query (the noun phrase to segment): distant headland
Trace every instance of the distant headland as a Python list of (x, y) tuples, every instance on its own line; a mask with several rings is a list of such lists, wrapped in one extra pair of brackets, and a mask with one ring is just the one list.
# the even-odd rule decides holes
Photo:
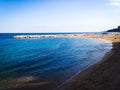
[(108, 32), (120, 32), (120, 26), (117, 27), (119, 28), (116, 28), (112, 29), (106, 31)]

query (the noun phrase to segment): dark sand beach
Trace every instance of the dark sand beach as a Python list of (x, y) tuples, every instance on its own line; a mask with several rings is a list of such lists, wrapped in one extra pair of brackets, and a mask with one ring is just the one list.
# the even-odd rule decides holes
[(107, 53), (106, 54), (101, 61), (96, 64), (91, 66), (85, 70), (84, 70), (81, 72), (68, 82), (61, 86), (56, 89), (57, 90), (120, 90), (120, 43), (118, 42), (114, 43), (113, 42), (113, 47), (111, 51)]
[[(113, 47), (111, 51), (106, 53), (104, 57), (97, 63), (80, 72), (67, 82), (66, 82), (62, 85), (54, 89), (55, 90), (120, 90), (120, 59), (120, 38), (115, 36), (101, 36), (97, 37), (92, 35), (92, 37), (90, 34), (90, 37), (87, 35), (82, 37), (89, 38), (94, 38), (106, 40), (110, 41), (109, 40), (113, 42)], [(24, 85), (26, 86), (22, 88), (6, 89), (7, 90), (51, 90), (51, 88), (55, 88), (53, 87), (57, 85), (55, 84), (51, 84), (44, 82), (46, 83), (42, 82), (44, 83), (39, 83), (39, 85), (35, 85), (35, 87), (30, 85)], [(35, 83), (36, 83), (40, 80), (36, 80)], [(80, 36), (75, 36), (78, 37)], [(30, 87), (27, 87), (28, 86)]]

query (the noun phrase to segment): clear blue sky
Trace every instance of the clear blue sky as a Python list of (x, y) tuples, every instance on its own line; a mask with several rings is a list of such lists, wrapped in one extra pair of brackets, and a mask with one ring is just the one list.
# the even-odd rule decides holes
[(102, 31), (113, 28), (118, 27), (116, 26), (120, 25), (120, 0), (0, 0), (0, 32), (87, 32)]

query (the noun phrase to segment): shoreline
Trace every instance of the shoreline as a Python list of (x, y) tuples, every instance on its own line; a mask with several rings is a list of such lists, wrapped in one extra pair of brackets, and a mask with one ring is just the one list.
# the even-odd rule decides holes
[[(79, 73), (84, 72), (87, 68), (90, 68), (92, 66), (98, 63), (101, 63), (101, 61), (103, 61), (103, 58), (109, 57), (109, 55), (108, 55), (110, 53), (111, 54), (111, 49), (113, 49), (113, 44), (112, 41), (109, 40), (106, 40), (106, 39), (98, 39), (98, 38), (96, 40), (99, 40), (106, 43), (106, 44), (111, 44), (112, 46), (111, 46), (111, 49), (103, 55), (103, 57), (100, 60), (95, 63), (88, 66), (82, 70), (81, 70), (75, 74), (74, 76), (71, 77), (71, 78), (61, 84), (60, 86), (57, 87), (57, 89), (55, 88), (55, 90), (59, 90), (60, 87), (62, 87), (64, 84), (69, 83), (71, 80), (74, 79)], [(88, 39), (95, 39), (95, 38), (88, 38)], [(68, 88), (67, 90), (69, 90)], [(54, 90), (54, 89), (53, 89)], [(60, 90), (61, 90), (61, 89)], [(66, 89), (65, 89), (66, 90)], [(76, 89), (75, 90), (76, 90)]]
[(37, 34), (39, 35), (16, 35), (11, 37), (11, 38), (18, 39), (33, 39), (31, 38), (35, 39), (36, 37), (36, 39), (43, 38), (90, 38), (99, 39), (113, 43), (114, 42), (120, 42), (120, 35), (116, 35), (102, 34), (99, 35), (95, 34), (61, 34), (47, 35), (41, 35)]
[[(120, 63), (120, 55), (119, 57), (120, 53), (120, 42), (114, 43), (113, 41), (113, 49), (112, 47), (111, 51), (107, 52), (102, 59), (103, 60), (101, 60), (97, 63), (91, 66), (90, 66), (84, 70), (83, 70), (80, 72), (67, 82), (57, 88), (57, 90), (120, 90), (119, 83), (120, 85), (120, 71), (119, 73), (120, 69), (119, 67)], [(114, 61), (115, 60), (117, 61)]]
[[(65, 82), (63, 82), (63, 84), (59, 86), (58, 87), (57, 89), (55, 88), (54, 90), (112, 90), (110, 89), (102, 89), (104, 88), (100, 89), (98, 88), (96, 89), (87, 87), (89, 88), (87, 89), (86, 88), (87, 86), (86, 85), (92, 83), (90, 82), (91, 80), (91, 76), (90, 76), (91, 74), (92, 73), (97, 72), (95, 71), (97, 67), (98, 69), (97, 71), (101, 71), (99, 70), (99, 66), (100, 68), (102, 63), (103, 65), (105, 61), (108, 60), (109, 57), (114, 56), (114, 52), (116, 49), (120, 49), (120, 47), (116, 47), (117, 44), (119, 46), (120, 44), (116, 43), (116, 41), (108, 39), (108, 37), (106, 38), (107, 37), (102, 38), (104, 37), (101, 38), (101, 36), (97, 37), (99, 36), (91, 36), (93, 37), (85, 35), (81, 36), (81, 34), (77, 35), (79, 34), (75, 35), (77, 34), (72, 34), (72, 36), (67, 35), (63, 36), (65, 35), (61, 35), (57, 38), (65, 38), (63, 37), (67, 38), (65, 37), (70, 38), (85, 38), (94, 39), (101, 40), (107, 43), (111, 43), (113, 46), (111, 50), (112, 51), (107, 52), (103, 57), (102, 60), (101, 60), (96, 63), (92, 65), (91, 65), (85, 69), (84, 69), (76, 74), (75, 75)], [(22, 90), (26, 90), (27, 89), (32, 90), (36, 89), (34, 90), (38, 90), (41, 88), (39, 87), (37, 88), (31, 88), (33, 89), (29, 88), (25, 88), (25, 89), (23, 88)], [(48, 36), (46, 37), (40, 37), (43, 38), (56, 38), (51, 36), (50, 37)], [(27, 38), (15, 38), (18, 39), (29, 39)], [(85, 86), (81, 85), (81, 81), (86, 83), (83, 83), (84, 85)], [(90, 77), (90, 79), (89, 83), (86, 79), (86, 78), (89, 79)], [(20, 90), (22, 89), (13, 89), (16, 90)], [(95, 84), (94, 82), (93, 84), (91, 84), (91, 86)], [(82, 86), (82, 88), (80, 87), (78, 86)], [(52, 85), (48, 86), (51, 87), (51, 86)], [(49, 90), (49, 88), (47, 89)], [(45, 90), (47, 90), (46, 88)], [(85, 81), (84, 79), (85, 78)], [(78, 87), (80, 88), (77, 88)]]

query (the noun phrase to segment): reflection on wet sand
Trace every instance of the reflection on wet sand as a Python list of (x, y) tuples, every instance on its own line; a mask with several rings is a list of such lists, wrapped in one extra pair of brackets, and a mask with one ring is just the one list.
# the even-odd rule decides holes
[(38, 79), (36, 77), (32, 76), (22, 76), (24, 77), (14, 78), (16, 79), (11, 78), (4, 80), (0, 81), (0, 89), (11, 89), (18, 88), (27, 87), (31, 87), (43, 85), (48, 84), (48, 82), (43, 82), (39, 80), (38, 82)]

